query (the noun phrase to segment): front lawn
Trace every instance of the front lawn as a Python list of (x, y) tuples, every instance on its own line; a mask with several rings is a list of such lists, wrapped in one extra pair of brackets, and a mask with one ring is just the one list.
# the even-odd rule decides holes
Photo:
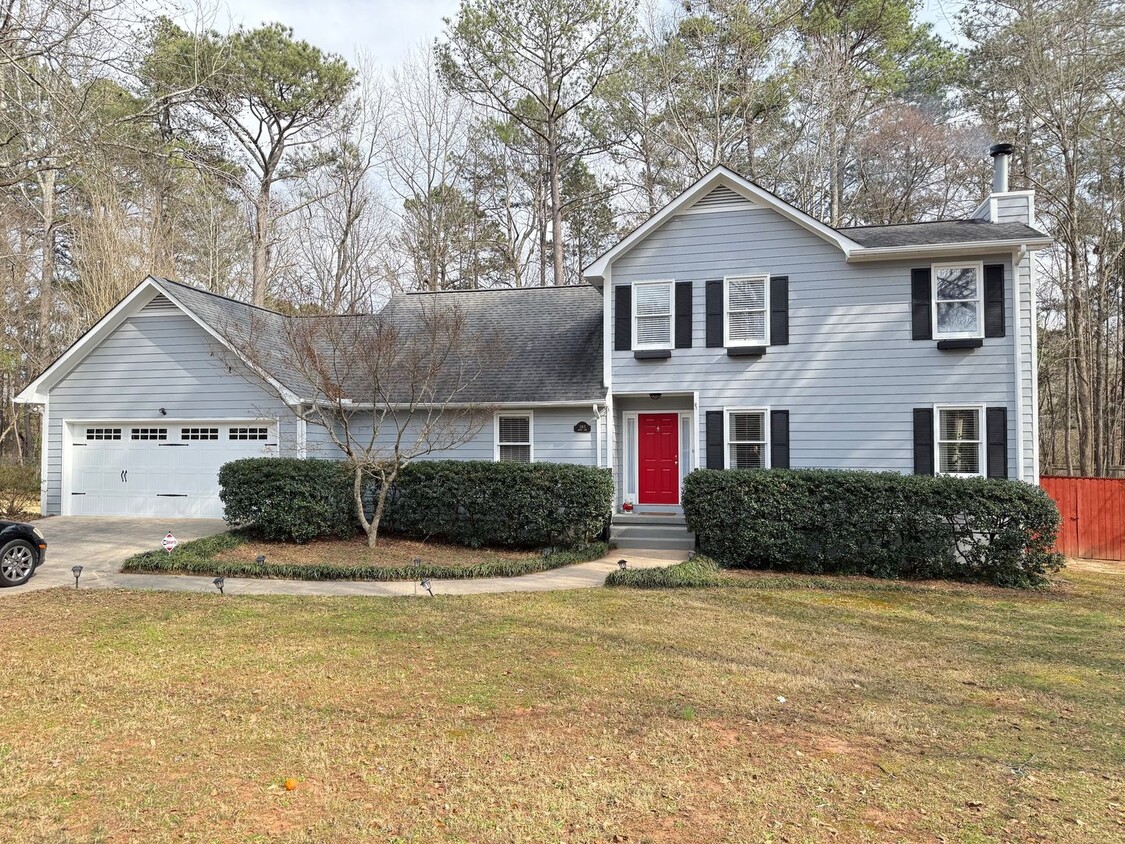
[[(262, 541), (238, 530), (183, 543), (170, 553), (159, 550), (139, 553), (123, 562), (122, 571), (238, 577), (320, 580), (382, 581), (414, 580), (422, 578), (449, 579), (520, 576), (599, 558), (608, 552), (608, 546), (599, 543), (576, 550), (542, 552), (484, 548), (476, 549), (434, 542), (422, 542), (391, 536), (380, 537), (376, 548), (369, 548), (362, 537), (345, 540), (315, 540), (302, 544)], [(260, 556), (266, 557), (263, 563), (256, 562)]]
[(1046, 592), (938, 584), (847, 582), (825, 591), (796, 576), (738, 589), (612, 590), (403, 599), (300, 598), (58, 589), (0, 598), (0, 772), (0, 840), (27, 842), (752, 842), (1106, 842), (1122, 839), (1125, 756), (1121, 686), (1125, 631), (1125, 574), (1119, 565), (1100, 570), (1078, 564)]

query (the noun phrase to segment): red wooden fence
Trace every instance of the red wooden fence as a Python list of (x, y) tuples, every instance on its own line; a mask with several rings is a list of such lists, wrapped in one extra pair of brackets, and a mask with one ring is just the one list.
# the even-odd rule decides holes
[(1040, 477), (1041, 487), (1056, 501), (1062, 516), (1057, 547), (1060, 552), (1072, 557), (1113, 560), (1125, 560), (1125, 478), (1055, 477)]

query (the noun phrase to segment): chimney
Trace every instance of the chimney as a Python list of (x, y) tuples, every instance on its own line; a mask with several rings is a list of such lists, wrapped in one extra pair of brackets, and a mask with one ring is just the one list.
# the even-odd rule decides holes
[(990, 155), (993, 159), (994, 171), (992, 193), (1008, 193), (1009, 160), (1014, 148), (1011, 143), (997, 143), (990, 148)]

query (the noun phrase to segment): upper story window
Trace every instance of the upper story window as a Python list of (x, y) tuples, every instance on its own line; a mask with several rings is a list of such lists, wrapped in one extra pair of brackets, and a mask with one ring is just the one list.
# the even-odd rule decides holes
[(495, 432), (495, 460), (503, 462), (513, 462), (528, 463), (532, 462), (532, 413), (506, 414), (508, 413), (497, 414)]
[(983, 336), (982, 302), (983, 266), (979, 263), (950, 264), (934, 264), (932, 268), (934, 320), (934, 339), (978, 338)]
[(633, 349), (671, 349), (673, 345), (673, 281), (659, 281), (657, 282), (640, 282), (633, 285), (635, 300), (633, 326)]
[(733, 469), (754, 469), (767, 467), (767, 445), (766, 412), (762, 410), (732, 410), (727, 413), (726, 427), (727, 467)]
[(982, 408), (977, 407), (953, 408), (938, 408), (936, 445), (937, 451), (937, 473), (961, 476), (983, 476), (984, 458), (983, 454), (984, 440), (982, 436)]
[(769, 323), (768, 316), (769, 275), (756, 275), (751, 276), (727, 277), (724, 281), (724, 346), (765, 346), (769, 344)]

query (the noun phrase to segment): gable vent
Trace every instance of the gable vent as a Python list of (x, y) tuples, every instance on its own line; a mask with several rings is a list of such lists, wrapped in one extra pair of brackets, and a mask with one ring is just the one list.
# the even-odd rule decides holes
[(756, 207), (752, 202), (724, 185), (715, 188), (691, 206), (690, 211), (716, 211), (739, 210)]
[(179, 309), (172, 301), (162, 294), (158, 294), (147, 304), (142, 308), (140, 313), (144, 315), (161, 315), (177, 313)]

